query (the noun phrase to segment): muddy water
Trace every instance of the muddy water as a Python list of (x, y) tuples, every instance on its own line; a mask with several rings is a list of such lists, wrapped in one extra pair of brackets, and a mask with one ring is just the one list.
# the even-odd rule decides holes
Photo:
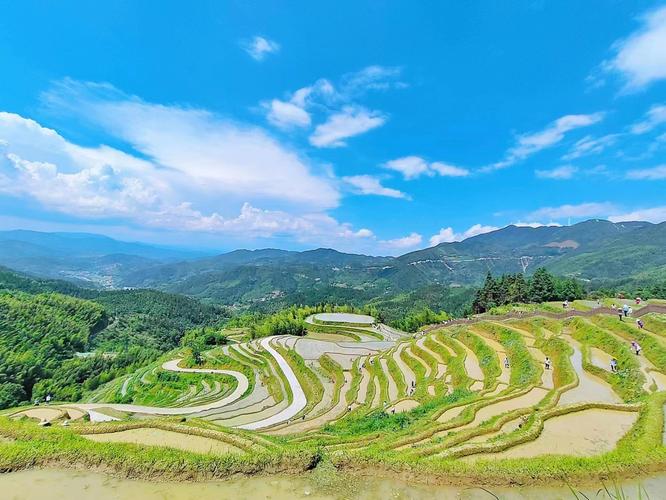
[(188, 435), (180, 433), (158, 429), (146, 428), (140, 428), (117, 432), (100, 434), (91, 434), (82, 436), (88, 439), (99, 442), (111, 442), (139, 444), (153, 446), (162, 446), (200, 453), (208, 453), (221, 454), (233, 452), (238, 453), (244, 453), (240, 449), (218, 440), (194, 435)]
[[(485, 500), (493, 497), (479, 488), (468, 488), (416, 485), (395, 480), (372, 478), (335, 480), (331, 482), (318, 480), (316, 476), (290, 477), (253, 477), (201, 483), (163, 483), (118, 479), (95, 473), (53, 470), (34, 470), (0, 475), (0, 491), (7, 500), (61, 500), (82, 500), (86, 499), (105, 500), (137, 499), (146, 500), (215, 500), (232, 499), (236, 500), (255, 499), (287, 500), (298, 499), (322, 500), (335, 499), (383, 500), (388, 499), (412, 499), (417, 500), (436, 499)], [(495, 495), (504, 500), (549, 500), (574, 498), (569, 489), (563, 485), (559, 487), (487, 488)], [(651, 498), (657, 499), (666, 489), (666, 474), (641, 480), (641, 484)], [(638, 482), (621, 484), (627, 498), (637, 498)], [(595, 496), (599, 485), (579, 489), (592, 498), (609, 498), (601, 495)]]
[(581, 344), (570, 337), (564, 336), (575, 351), (571, 358), (572, 365), (579, 380), (578, 386), (564, 393), (559, 400), (559, 405), (563, 405), (582, 402), (598, 402), (619, 403), (621, 400), (608, 384), (599, 378), (590, 374), (583, 369), (582, 360)]
[(415, 400), (411, 399), (405, 399), (398, 402), (394, 405), (389, 408), (388, 411), (395, 409), (395, 413), (402, 413), (413, 409), (419, 406), (419, 402)]
[(548, 392), (544, 389), (536, 387), (528, 392), (518, 397), (498, 402), (484, 407), (477, 411), (475, 418), (472, 422), (459, 428), (461, 430), (477, 426), (481, 423), (495, 416), (518, 409), (530, 407), (534, 406), (545, 397)]
[(39, 420), (52, 421), (59, 418), (64, 415), (61, 410), (53, 408), (35, 408), (33, 409), (27, 410), (17, 414), (16, 415), (17, 418), (24, 416), (25, 417), (38, 419)]
[(510, 458), (528, 458), (548, 454), (556, 454), (580, 456), (591, 456), (610, 451), (614, 448), (619, 440), (627, 433), (638, 418), (638, 413), (599, 409), (591, 409), (552, 418), (546, 421), (542, 432), (536, 440), (514, 447), (500, 453), (470, 456), (468, 460)]

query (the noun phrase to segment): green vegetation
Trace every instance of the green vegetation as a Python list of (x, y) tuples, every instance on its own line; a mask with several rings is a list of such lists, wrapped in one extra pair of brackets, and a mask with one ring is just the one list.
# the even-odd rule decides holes
[[(57, 400), (75, 401), (104, 384), (154, 361), (162, 354), (176, 347), (185, 333), (192, 328), (221, 324), (227, 315), (226, 309), (204, 305), (192, 299), (149, 290), (134, 290), (110, 292), (81, 289), (63, 282), (31, 279), (0, 269), (0, 409), (50, 395)], [(71, 295), (64, 295), (53, 290), (64, 291)]]
[(488, 272), (483, 287), (477, 291), (472, 307), (474, 313), (483, 313), (499, 306), (520, 303), (541, 303), (556, 300), (570, 300), (581, 299), (584, 295), (584, 290), (581, 284), (573, 278), (557, 278), (543, 268), (538, 268), (530, 278), (525, 278), (523, 274), (506, 274), (495, 280)]
[(424, 309), (407, 313), (402, 319), (391, 322), (392, 327), (408, 332), (415, 332), (422, 326), (443, 322), (449, 319), (448, 314), (442, 311), (437, 313), (426, 307)]

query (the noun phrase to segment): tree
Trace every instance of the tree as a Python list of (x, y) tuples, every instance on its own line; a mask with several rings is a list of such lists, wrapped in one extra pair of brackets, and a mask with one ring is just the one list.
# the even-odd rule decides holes
[(538, 303), (553, 300), (556, 298), (555, 287), (553, 276), (544, 268), (538, 268), (535, 272), (530, 281), (528, 296), (529, 294), (529, 301)]
[(27, 400), (27, 396), (22, 386), (18, 384), (10, 382), (0, 384), (0, 408), (8, 408), (18, 406), (22, 402)]

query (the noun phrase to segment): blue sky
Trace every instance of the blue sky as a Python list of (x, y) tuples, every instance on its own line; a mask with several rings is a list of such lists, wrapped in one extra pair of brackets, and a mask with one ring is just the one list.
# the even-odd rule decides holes
[(397, 254), (445, 241), (454, 241), (510, 224), (566, 224), (589, 218), (666, 221), (666, 5), (662, 2), (559, 1), (491, 2), (312, 2), (163, 2), (158, 10), (153, 2), (117, 1), (104, 5), (70, 1), (25, 2), (0, 1), (0, 227), (95, 232), (126, 239), (224, 250), (240, 247), (312, 248), (321, 246), (374, 254)]

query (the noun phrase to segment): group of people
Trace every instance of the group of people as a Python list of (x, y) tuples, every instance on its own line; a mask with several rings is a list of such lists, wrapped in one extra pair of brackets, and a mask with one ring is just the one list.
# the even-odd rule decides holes
[(632, 314), (633, 314), (633, 310), (629, 305), (625, 303), (622, 307), (618, 307), (617, 308), (615, 304), (612, 304), (611, 309), (613, 310), (617, 310), (618, 317), (622, 322), (624, 317), (625, 318)]
[[(48, 395), (45, 398), (45, 404), (48, 405), (49, 405), (52, 398), (50, 394), (46, 394)], [(36, 398), (34, 401), (34, 405), (37, 406), (39, 406), (41, 402), (40, 398)]]
[[(643, 348), (635, 341), (630, 341), (630, 347), (636, 356), (639, 356)], [(617, 359), (613, 357), (610, 362), (610, 369), (612, 373), (618, 373), (619, 369), (618, 363)]]

